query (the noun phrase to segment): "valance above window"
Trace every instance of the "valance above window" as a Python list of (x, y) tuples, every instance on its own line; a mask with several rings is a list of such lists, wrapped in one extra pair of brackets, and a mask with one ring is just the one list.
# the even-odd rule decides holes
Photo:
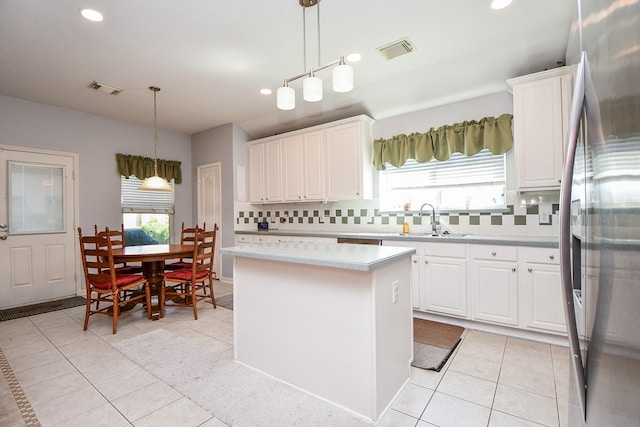
[(434, 158), (440, 161), (449, 159), (452, 153), (460, 152), (470, 157), (483, 149), (488, 149), (494, 154), (502, 154), (510, 150), (513, 145), (513, 138), (511, 126), (513, 116), (509, 114), (503, 114), (497, 118), (491, 117), (485, 117), (478, 121), (470, 121), (442, 126), (437, 129), (431, 128), (427, 133), (413, 133), (409, 135), (400, 134), (388, 139), (378, 139), (373, 142), (374, 156), (373, 163), (376, 169), (385, 170), (385, 162), (399, 168), (409, 159), (414, 159), (420, 163), (425, 163)]
[[(119, 174), (127, 178), (132, 175), (141, 180), (154, 175), (154, 159), (146, 157), (121, 154), (117, 152), (116, 156)], [(177, 161), (157, 159), (157, 171), (159, 176), (164, 178), (169, 181), (174, 180), (175, 184), (180, 184), (182, 181), (181, 166), (181, 162)]]

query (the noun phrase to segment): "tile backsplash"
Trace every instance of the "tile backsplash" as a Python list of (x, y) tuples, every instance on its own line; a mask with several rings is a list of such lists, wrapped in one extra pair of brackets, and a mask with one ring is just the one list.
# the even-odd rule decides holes
[[(410, 232), (421, 233), (430, 231), (431, 223), (430, 210), (423, 216), (418, 216), (418, 212), (379, 212), (377, 200), (347, 201), (329, 203), (278, 204), (270, 205), (254, 205), (247, 203), (235, 203), (235, 230), (256, 231), (258, 221), (269, 221), (269, 228), (285, 231), (381, 232), (402, 232), (402, 227), (405, 222), (409, 223)], [(557, 236), (558, 232), (558, 192), (521, 195), (512, 192), (507, 194), (507, 211), (438, 212), (436, 206), (436, 218), (444, 229), (453, 233), (487, 235)]]

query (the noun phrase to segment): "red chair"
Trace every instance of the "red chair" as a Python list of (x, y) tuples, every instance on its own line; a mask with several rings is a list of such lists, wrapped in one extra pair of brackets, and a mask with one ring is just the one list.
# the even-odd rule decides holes
[[(164, 316), (165, 306), (172, 305), (186, 307), (192, 307), (195, 319), (197, 320), (197, 302), (206, 298), (211, 297), (214, 310), (216, 306), (213, 288), (213, 260), (215, 249), (217, 227), (212, 231), (201, 231), (196, 233), (194, 248), (191, 267), (163, 273), (165, 284), (161, 289), (160, 301), (162, 318)], [(210, 296), (206, 293), (209, 288)]]
[[(193, 227), (185, 228), (185, 225), (183, 221), (181, 231), (181, 244), (193, 244), (197, 233), (202, 232), (206, 230), (206, 221), (201, 229), (197, 224)], [(192, 265), (191, 258), (181, 258), (180, 260), (172, 263), (166, 264), (164, 269), (166, 271), (181, 270), (179, 269), (191, 268)]]
[[(78, 232), (85, 279), (86, 297), (86, 309), (84, 325), (84, 331), (88, 328), (89, 317), (94, 314), (106, 314), (113, 317), (113, 334), (117, 333), (117, 325), (119, 317), (124, 317), (151, 306), (150, 288), (146, 279), (141, 275), (129, 274), (116, 274), (116, 269), (114, 265), (111, 241), (102, 233), (92, 236), (83, 236), (80, 226)], [(140, 308), (123, 311), (123, 307), (133, 304), (134, 308), (137, 303), (143, 304)], [(107, 302), (106, 306), (99, 308), (100, 302)], [(151, 312), (147, 309), (147, 317), (151, 320)], [(95, 301), (95, 309), (90, 308)], [(105, 232), (108, 236), (108, 227)]]
[[(126, 241), (123, 224), (121, 224), (120, 230), (109, 230), (108, 226), (104, 231), (98, 231), (97, 225), (94, 225), (95, 235), (102, 235), (109, 238), (111, 245), (113, 249), (124, 248), (126, 245)], [(138, 265), (130, 265), (126, 263), (119, 263), (116, 267), (116, 274), (134, 274), (142, 272), (142, 267)]]

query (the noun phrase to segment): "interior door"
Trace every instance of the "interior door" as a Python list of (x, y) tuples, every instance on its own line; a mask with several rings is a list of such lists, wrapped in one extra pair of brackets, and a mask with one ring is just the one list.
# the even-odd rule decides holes
[(216, 244), (214, 258), (214, 277), (218, 278), (221, 277), (221, 257), (219, 252), (222, 239), (221, 214), (221, 165), (219, 161), (217, 163), (202, 165), (197, 167), (197, 182), (198, 224), (206, 223), (208, 229), (212, 229), (213, 225), (217, 224), (219, 228), (216, 238)]
[(75, 248), (76, 185), (74, 181), (77, 156), (73, 154), (38, 151), (0, 145), (0, 279), (0, 308), (14, 307), (76, 295), (78, 289), (76, 275), (77, 258)]

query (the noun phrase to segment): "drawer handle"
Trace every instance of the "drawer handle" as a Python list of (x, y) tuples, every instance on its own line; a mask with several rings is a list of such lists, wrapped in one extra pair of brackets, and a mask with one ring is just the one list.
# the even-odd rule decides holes
[(528, 272), (532, 272), (532, 268), (530, 266), (528, 269)]
[(512, 267), (512, 272), (516, 272), (516, 268), (514, 267)]
[(424, 261), (426, 265), (427, 264), (430, 262), (427, 260)]
[(553, 260), (555, 257), (553, 254), (551, 255), (549, 255), (549, 259)]
[(413, 263), (417, 263), (417, 259), (416, 261), (414, 258)]
[(496, 256), (496, 252), (494, 251), (493, 250), (491, 254), (493, 255), (491, 256)]

